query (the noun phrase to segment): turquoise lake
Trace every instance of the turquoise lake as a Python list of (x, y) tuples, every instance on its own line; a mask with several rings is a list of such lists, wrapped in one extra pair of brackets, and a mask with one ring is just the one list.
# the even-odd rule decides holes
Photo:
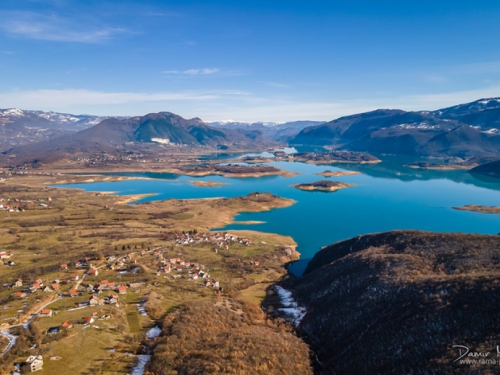
[[(242, 213), (235, 218), (236, 223), (218, 229), (231, 230), (246, 229), (277, 233), (291, 236), (297, 242), (301, 260), (291, 265), (290, 270), (298, 276), (302, 273), (308, 262), (321, 247), (356, 235), (398, 229), (414, 229), (445, 232), (458, 232), (496, 234), (500, 232), (500, 215), (454, 210), (452, 206), (461, 206), (467, 204), (500, 205), (500, 180), (476, 177), (465, 171), (436, 171), (414, 170), (403, 166), (416, 159), (391, 156), (379, 156), (384, 162), (375, 165), (337, 164), (330, 166), (319, 166), (300, 163), (277, 162), (268, 164), (290, 171), (301, 173), (293, 177), (229, 178), (210, 176), (195, 179), (225, 182), (229, 185), (213, 187), (196, 187), (189, 183), (194, 177), (155, 173), (115, 173), (120, 175), (156, 178), (155, 180), (134, 180), (115, 182), (57, 185), (61, 187), (78, 188), (90, 191), (114, 191), (121, 195), (152, 193), (158, 194), (136, 202), (174, 198), (179, 199), (240, 196), (253, 192), (268, 192), (287, 198), (294, 199), (297, 203), (288, 208), (256, 213)], [(289, 186), (293, 184), (312, 182), (325, 179), (315, 174), (327, 170), (357, 170), (364, 174), (329, 178), (358, 185), (330, 193), (300, 191)], [(263, 221), (263, 224), (243, 225), (236, 221)]]

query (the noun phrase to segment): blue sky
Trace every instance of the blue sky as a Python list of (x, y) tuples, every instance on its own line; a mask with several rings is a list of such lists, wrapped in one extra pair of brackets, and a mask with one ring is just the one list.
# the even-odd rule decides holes
[(381, 108), (399, 108), (409, 110), (434, 109), (492, 96), (500, 96), (500, 1), (346, 1), (342, 0), (276, 1), (271, 0), (191, 1), (22, 0), (3, 0), (0, 4), (0, 108), (12, 107), (107, 115), (142, 115), (150, 112), (171, 111), (186, 117), (199, 117), (207, 121), (222, 120), (260, 121), (329, 120), (344, 115)]

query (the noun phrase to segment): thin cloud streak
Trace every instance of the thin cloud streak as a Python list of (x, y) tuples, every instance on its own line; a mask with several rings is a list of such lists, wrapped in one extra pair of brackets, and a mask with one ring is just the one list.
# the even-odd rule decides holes
[(82, 105), (93, 105), (98, 106), (136, 103), (181, 101), (190, 102), (214, 100), (229, 96), (243, 96), (248, 94), (242, 91), (220, 90), (207, 91), (175, 92), (141, 93), (127, 92), (105, 92), (77, 89), (66, 89), (64, 90), (44, 90), (22, 91), (3, 93), (0, 94), (0, 101), (4, 107), (31, 108), (58, 108)]
[(104, 26), (97, 27), (87, 26), (78, 26), (79, 22), (63, 18), (54, 14), (46, 15), (30, 12), (14, 11), (12, 12), (4, 12), (0, 19), (0, 30), (12, 37), (19, 37), (31, 39), (58, 42), (97, 43), (101, 43), (109, 40), (121, 34), (132, 33), (128, 28)]
[(202, 68), (200, 69), (190, 69), (182, 71), (174, 70), (163, 71), (162, 73), (167, 74), (175, 74), (196, 75), (208, 75), (215, 74), (220, 72), (220, 68)]

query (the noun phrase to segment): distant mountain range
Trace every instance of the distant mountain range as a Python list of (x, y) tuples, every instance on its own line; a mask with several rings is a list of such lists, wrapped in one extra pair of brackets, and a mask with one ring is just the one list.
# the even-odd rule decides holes
[(434, 111), (405, 112), (407, 111), (382, 109), (370, 112), (343, 117), (321, 125), (306, 128), (290, 140), (290, 144), (299, 145), (332, 146), (336, 148), (348, 150), (384, 153), (426, 156), (439, 156), (468, 158), (481, 155), (500, 155), (500, 98), (490, 98)]
[(227, 121), (229, 122), (211, 122), (207, 124), (216, 128), (233, 129), (257, 130), (262, 132), (269, 139), (280, 142), (287, 142), (290, 138), (295, 136), (304, 128), (313, 126), (317, 126), (325, 123), (325, 121), (297, 121), (280, 123), (276, 122), (256, 122), (252, 123)]
[(281, 144), (313, 146), (324, 146), (334, 149), (364, 152), (469, 159), (473, 157), (491, 161), (500, 156), (500, 98), (489, 98), (438, 110), (409, 112), (395, 109), (383, 109), (339, 118), (330, 122), (312, 121), (299, 121), (282, 123), (266, 122), (247, 123), (243, 122), (203, 122), (200, 118), (185, 119), (168, 111), (139, 117), (122, 118), (11, 109), (0, 110), (0, 151), (5, 155), (39, 155), (44, 153), (105, 152), (134, 144), (168, 144), (222, 148), (233, 146), (267, 146)]
[(19, 155), (24, 162), (29, 162), (33, 160), (48, 162), (77, 153), (93, 153), (110, 152), (137, 147), (142, 144), (203, 146), (215, 148), (224, 148), (230, 146), (262, 145), (273, 144), (259, 131), (255, 131), (231, 129), (216, 129), (207, 125), (200, 118), (186, 119), (169, 112), (161, 112), (139, 117), (134, 117), (122, 119), (114, 118), (105, 119), (96, 125), (78, 132), (64, 135), (49, 140), (12, 147), (3, 153), (8, 156)]
[(14, 109), (0, 109), (0, 152), (13, 147), (51, 139), (67, 134), (88, 128), (97, 124), (109, 117), (103, 116), (81, 115), (75, 115), (62, 113), (26, 110)]

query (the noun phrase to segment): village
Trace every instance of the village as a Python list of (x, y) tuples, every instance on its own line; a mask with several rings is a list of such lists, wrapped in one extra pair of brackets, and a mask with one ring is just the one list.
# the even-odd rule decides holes
[[(98, 257), (86, 257), (73, 262), (61, 263), (52, 278), (39, 277), (28, 279), (18, 278), (2, 286), (11, 290), (10, 301), (4, 308), (3, 316), (8, 315), (8, 309), (16, 312), (9, 318), (0, 319), (0, 334), (5, 334), (9, 328), (22, 325), (26, 327), (30, 321), (37, 321), (43, 327), (45, 336), (59, 335), (68, 336), (68, 331), (76, 327), (102, 329), (96, 323), (103, 321), (112, 321), (117, 315), (118, 310), (126, 313), (131, 294), (141, 302), (136, 304), (138, 314), (147, 317), (149, 309), (148, 302), (140, 297), (151, 286), (162, 287), (158, 279), (171, 285), (177, 282), (192, 283), (201, 288), (207, 288), (218, 294), (225, 292), (219, 280), (212, 277), (208, 266), (177, 255), (180, 247), (200, 246), (210, 246), (216, 255), (234, 245), (249, 247), (253, 244), (249, 239), (225, 232), (213, 232), (200, 233), (195, 230), (167, 233), (162, 239), (167, 245), (130, 251), (130, 247), (123, 246), (121, 253)], [(37, 371), (43, 369), (44, 360), (42, 355), (35, 355), (26, 359), (20, 366), (31, 371)], [(15, 254), (0, 250), (0, 260), (7, 265)], [(259, 260), (252, 260), (247, 263), (253, 267), (259, 267)]]

